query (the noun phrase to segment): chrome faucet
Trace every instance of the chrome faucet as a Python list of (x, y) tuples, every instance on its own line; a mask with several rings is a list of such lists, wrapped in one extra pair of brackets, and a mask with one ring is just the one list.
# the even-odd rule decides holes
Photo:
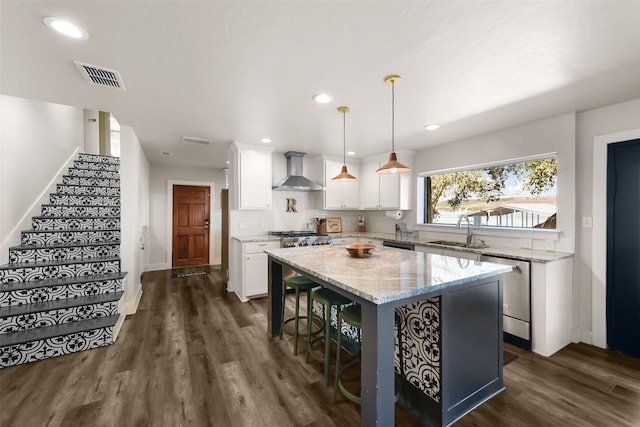
[(473, 235), (472, 233), (470, 221), (468, 215), (464, 214), (459, 217), (456, 228), (459, 229), (461, 228), (461, 223), (463, 218), (466, 219), (467, 225), (467, 233), (466, 246), (470, 246), (472, 241)]

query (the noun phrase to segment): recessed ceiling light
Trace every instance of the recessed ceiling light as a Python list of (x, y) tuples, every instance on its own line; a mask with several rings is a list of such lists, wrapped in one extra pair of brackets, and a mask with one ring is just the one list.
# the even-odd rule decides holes
[(315, 102), (323, 104), (325, 103), (329, 103), (332, 99), (331, 95), (325, 93), (321, 93), (313, 96), (313, 98), (312, 98)]
[(356, 152), (354, 151), (348, 151), (346, 154), (350, 156), (352, 156), (356, 154)]
[(172, 154), (172, 152), (167, 151), (163, 151), (160, 153), (164, 156), (171, 156)]
[(83, 40), (89, 39), (88, 33), (83, 29), (65, 19), (54, 17), (45, 17), (44, 22), (48, 27), (57, 32), (72, 38)]
[(428, 124), (423, 127), (427, 130), (434, 130), (439, 128), (440, 126), (440, 124), (434, 123), (430, 124)]
[(264, 143), (270, 143), (273, 141), (269, 138), (265, 137), (264, 139), (263, 137), (260, 141)]

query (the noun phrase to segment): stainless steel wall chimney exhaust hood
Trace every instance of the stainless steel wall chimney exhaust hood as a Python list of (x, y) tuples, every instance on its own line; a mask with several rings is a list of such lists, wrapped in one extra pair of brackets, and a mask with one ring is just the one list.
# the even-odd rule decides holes
[(326, 189), (322, 186), (315, 183), (303, 176), (303, 158), (306, 153), (291, 151), (283, 153), (287, 160), (287, 177), (279, 184), (271, 188), (276, 191), (319, 191)]

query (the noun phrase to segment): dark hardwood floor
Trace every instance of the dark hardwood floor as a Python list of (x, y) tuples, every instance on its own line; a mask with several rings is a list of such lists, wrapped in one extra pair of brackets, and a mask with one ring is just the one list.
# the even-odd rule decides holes
[[(144, 292), (137, 313), (127, 318), (117, 342), (112, 346), (0, 370), (0, 427), (51, 426), (360, 426), (359, 407), (340, 397), (333, 404), (333, 388), (324, 388), (321, 359), (317, 358), (306, 365), (304, 349), (298, 356), (293, 356), (291, 336), (272, 341), (266, 337), (266, 298), (242, 303), (221, 284), (219, 268), (210, 267), (211, 275), (172, 279), (170, 271), (144, 273)], [(640, 426), (640, 360), (583, 344), (571, 344), (549, 359), (506, 345), (507, 349), (520, 355), (504, 369), (506, 390), (459, 421), (456, 426)], [(399, 407), (396, 411), (396, 425), (401, 426), (419, 425)]]

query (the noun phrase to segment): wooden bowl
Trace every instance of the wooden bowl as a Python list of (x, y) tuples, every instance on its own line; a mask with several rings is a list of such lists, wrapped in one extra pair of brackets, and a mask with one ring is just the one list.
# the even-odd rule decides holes
[(345, 246), (346, 249), (352, 257), (357, 258), (362, 258), (370, 256), (376, 245), (368, 244), (362, 244), (356, 243), (358, 244), (350, 244)]

